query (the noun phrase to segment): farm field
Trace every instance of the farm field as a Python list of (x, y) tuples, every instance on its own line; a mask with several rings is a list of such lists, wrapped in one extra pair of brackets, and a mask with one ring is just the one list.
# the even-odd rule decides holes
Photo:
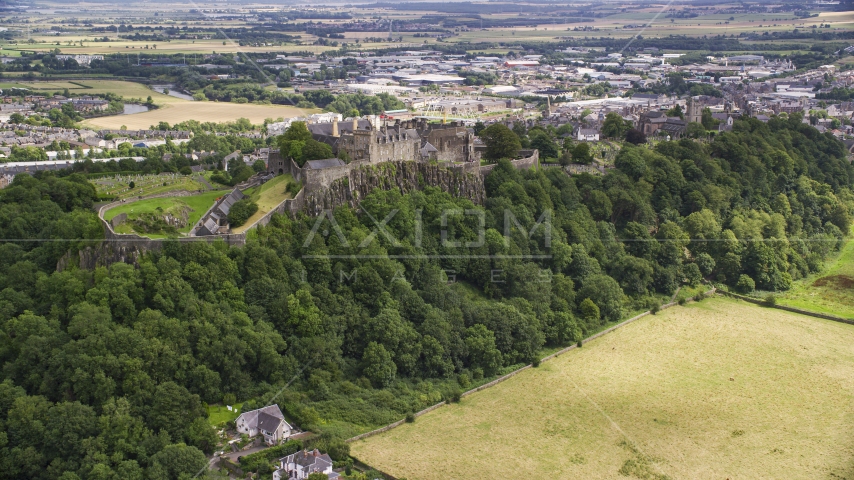
[(414, 480), (453, 478), (505, 478), (509, 472), (525, 472), (525, 478), (670, 479), (711, 478), (785, 478), (789, 479), (852, 478), (854, 468), (854, 326), (763, 308), (731, 299), (716, 298), (648, 316), (540, 366), (526, 371), (492, 388), (465, 398), (460, 404), (449, 405), (384, 434), (351, 444), (353, 456), (390, 474)]
[(790, 290), (779, 296), (778, 300), (780, 304), (817, 312), (850, 318), (854, 318), (854, 241), (848, 239), (836, 260), (828, 262), (826, 270), (802, 280), (795, 282)]
[(18, 82), (21, 86), (38, 91), (53, 92), (62, 90), (66, 88), (72, 93), (81, 95), (102, 94), (111, 93), (123, 96), (126, 100), (137, 99), (144, 101), (150, 95), (156, 105), (164, 105), (183, 102), (182, 100), (153, 90), (147, 86), (139, 83), (119, 80), (80, 80), (64, 81), (58, 80), (56, 81), (40, 81)]
[[(62, 36), (60, 45), (56, 45), (57, 37), (34, 37), (35, 44), (6, 45), (4, 51), (16, 52), (20, 50), (44, 52), (60, 48), (63, 54), (127, 54), (134, 58), (138, 52), (145, 55), (160, 54), (175, 54), (200, 55), (216, 53), (229, 53), (304, 52), (321, 53), (335, 48), (326, 46), (312, 45), (315, 37), (302, 32), (297, 32), (304, 44), (291, 44), (280, 46), (240, 46), (237, 42), (218, 40), (189, 40), (173, 39), (168, 42), (146, 41), (139, 41), (111, 38), (110, 42), (95, 42), (95, 35), (76, 36)], [(68, 41), (77, 42), (82, 40), (84, 45), (69, 45), (62, 43)], [(151, 46), (156, 45), (156, 50)]]
[(126, 100), (137, 99), (145, 100), (149, 96), (162, 108), (141, 113), (129, 115), (117, 115), (95, 118), (84, 121), (83, 125), (98, 129), (119, 129), (123, 124), (130, 129), (146, 129), (163, 121), (173, 124), (189, 120), (197, 120), (201, 122), (224, 122), (233, 121), (239, 118), (248, 118), (252, 123), (261, 124), (266, 118), (289, 118), (319, 111), (314, 109), (300, 109), (295, 107), (280, 105), (267, 105), (188, 101), (155, 91), (140, 83), (116, 80), (81, 80), (72, 82), (64, 81), (40, 81), (8, 83), (8, 87), (21, 86), (39, 91), (53, 92), (67, 88), (73, 93), (82, 94), (96, 94), (113, 93), (123, 96)]
[(240, 118), (247, 118), (254, 124), (262, 124), (266, 118), (290, 118), (313, 113), (318, 110), (301, 109), (289, 106), (273, 105), (240, 104), (232, 103), (182, 101), (173, 97), (169, 97), (175, 100), (159, 109), (131, 115), (118, 115), (95, 118), (87, 120), (84, 124), (95, 128), (118, 129), (122, 124), (131, 129), (146, 129), (163, 121), (172, 125), (189, 120), (196, 120), (200, 122), (225, 122), (234, 121)]
[[(159, 209), (165, 212), (178, 207), (188, 207), (190, 211), (187, 226), (178, 230), (179, 233), (187, 233), (199, 220), (202, 216), (213, 204), (216, 199), (229, 191), (227, 190), (214, 190), (197, 195), (185, 197), (171, 197), (147, 199), (118, 206), (104, 212), (104, 219), (108, 221), (122, 213), (127, 213), (129, 221), (134, 219), (145, 213), (155, 213)], [(117, 233), (134, 233), (128, 221), (116, 228)], [(162, 238), (166, 235), (150, 234), (141, 234), (153, 238)]]
[(258, 204), (258, 211), (249, 218), (244, 224), (239, 227), (232, 229), (233, 233), (242, 233), (251, 226), (259, 219), (271, 211), (283, 201), (292, 197), (291, 193), (286, 191), (287, 186), (295, 181), (291, 175), (280, 175), (259, 186), (249, 189), (244, 192), (246, 194)]

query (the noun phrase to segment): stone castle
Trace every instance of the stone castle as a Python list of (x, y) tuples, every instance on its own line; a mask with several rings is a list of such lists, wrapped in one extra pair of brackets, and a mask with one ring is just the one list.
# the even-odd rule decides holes
[[(300, 167), (292, 159), (282, 157), (277, 150), (271, 151), (268, 161), (268, 174), (289, 174), (304, 185), (305, 199), (329, 198), (325, 191), (332, 188), (335, 182), (345, 178), (350, 180), (350, 195), (333, 195), (341, 202), (353, 204), (358, 193), (360, 179), (364, 178), (366, 171), (388, 165), (411, 163), (435, 166), (461, 176), (472, 175), (481, 179), (493, 166), (480, 166), (481, 153), (486, 147), (476, 144), (474, 132), (460, 123), (444, 124), (430, 124), (423, 120), (399, 121), (386, 123), (355, 118), (351, 121), (312, 124), (307, 126), (314, 139), (329, 144), (337, 158), (308, 161)], [(520, 151), (522, 158), (513, 162), (520, 168), (528, 168), (538, 163), (538, 151)], [(481, 193), (475, 193), (471, 199), (477, 202), (481, 199)], [(307, 206), (306, 211), (312, 212), (317, 209)], [(446, 189), (457, 190), (446, 183)], [(329, 206), (329, 201), (323, 201), (324, 206)]]
[[(355, 118), (350, 121), (338, 122), (336, 118), (332, 122), (311, 124), (307, 126), (315, 140), (328, 144), (337, 158), (349, 161), (348, 165), (359, 166), (394, 161), (433, 161), (453, 163), (480, 162), (480, 152), (476, 149), (474, 133), (459, 123), (444, 125), (432, 125), (423, 120), (398, 121), (391, 124), (381, 121), (372, 123), (368, 120)], [(293, 168), (286, 159), (274, 152), (268, 160), (268, 173), (275, 174), (287, 173), (294, 174)], [(330, 162), (326, 162), (325, 166), (334, 166)]]

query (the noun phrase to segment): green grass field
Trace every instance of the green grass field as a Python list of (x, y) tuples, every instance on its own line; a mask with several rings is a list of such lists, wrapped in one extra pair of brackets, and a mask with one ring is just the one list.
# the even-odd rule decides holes
[(86, 95), (111, 93), (123, 96), (126, 100), (137, 99), (145, 100), (150, 95), (156, 105), (168, 105), (174, 103), (189, 102), (152, 90), (147, 86), (139, 83), (119, 80), (83, 80), (63, 81), (59, 80), (49, 81), (40, 81), (18, 82), (24, 86), (33, 90), (51, 93), (68, 89), (72, 94)]
[[(165, 211), (176, 206), (186, 205), (191, 209), (188, 226), (180, 229), (179, 233), (187, 233), (199, 220), (202, 216), (213, 204), (216, 199), (229, 191), (225, 190), (216, 190), (185, 197), (171, 197), (147, 199), (120, 205), (104, 212), (104, 219), (109, 221), (117, 215), (124, 213), (128, 213), (128, 219), (131, 220), (143, 213), (153, 213), (159, 208)], [(126, 222), (115, 230), (119, 233), (133, 233), (132, 227)], [(163, 235), (145, 235), (154, 238), (163, 238)]]
[(350, 445), (353, 456), (390, 474), (412, 480), (456, 478), (526, 478), (653, 479), (854, 478), (854, 326), (764, 308), (731, 299), (716, 298), (684, 307), (675, 307), (637, 321), (603, 337), (453, 405), (446, 406), (391, 431)]
[(244, 224), (239, 227), (232, 229), (233, 233), (242, 233), (251, 226), (259, 219), (271, 211), (283, 201), (291, 197), (291, 194), (285, 190), (289, 184), (294, 182), (292, 175), (280, 175), (267, 182), (257, 187), (254, 187), (244, 192), (253, 200), (257, 203), (259, 208), (257, 212), (250, 217)]
[(812, 311), (850, 318), (854, 318), (854, 240), (848, 239), (838, 256), (827, 264), (825, 271), (795, 282), (792, 289), (778, 297), (778, 302), (781, 304)]

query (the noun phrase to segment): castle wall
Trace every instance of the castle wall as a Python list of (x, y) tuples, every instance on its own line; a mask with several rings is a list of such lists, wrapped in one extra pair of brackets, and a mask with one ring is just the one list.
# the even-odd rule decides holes
[(448, 127), (436, 128), (426, 131), (426, 140), (438, 150), (436, 154), (436, 159), (443, 162), (470, 162), (475, 160), (473, 134), (470, 133), (467, 128), (458, 126), (452, 126)]
[[(539, 151), (535, 149), (533, 150), (526, 150), (520, 151), (520, 155), (524, 155), (525, 157), (511, 161), (511, 164), (517, 169), (528, 169), (537, 167), (539, 164)], [(495, 164), (489, 164), (491, 165), (480, 166), (478, 170), (480, 175), (484, 177), (490, 173), (495, 168)]]

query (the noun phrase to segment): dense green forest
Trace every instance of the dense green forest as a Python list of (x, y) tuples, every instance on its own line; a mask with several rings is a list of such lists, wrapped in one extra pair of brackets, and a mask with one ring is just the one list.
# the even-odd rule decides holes
[[(120, 263), (90, 271), (72, 267), (55, 271), (61, 255), (96, 243), (103, 233), (93, 210), (95, 191), (83, 176), (19, 175), (0, 197), (0, 256), (0, 479), (186, 479), (201, 470), (218, 440), (207, 420), (205, 404), (244, 401), (244, 411), (275, 401), (293, 424), (322, 434), (317, 444), (340, 461), (348, 457), (344, 438), (400, 418), (535, 359), (543, 349), (565, 346), (633, 312), (663, 303), (681, 284), (697, 284), (704, 278), (742, 289), (782, 290), (810, 272), (818, 271), (850, 230), (854, 173), (841, 144), (792, 116), (769, 121), (741, 120), (709, 144), (686, 140), (659, 143), (653, 148), (625, 145), (616, 159), (617, 168), (600, 177), (583, 174), (571, 177), (558, 168), (519, 171), (502, 159), (484, 181), (488, 198), (482, 207), (430, 186), (418, 192), (375, 191), (362, 199), (360, 211), (338, 207), (330, 217), (275, 217), (241, 248), (215, 244), (168, 242), (133, 265)], [(385, 218), (383, 233), (375, 225)]]

